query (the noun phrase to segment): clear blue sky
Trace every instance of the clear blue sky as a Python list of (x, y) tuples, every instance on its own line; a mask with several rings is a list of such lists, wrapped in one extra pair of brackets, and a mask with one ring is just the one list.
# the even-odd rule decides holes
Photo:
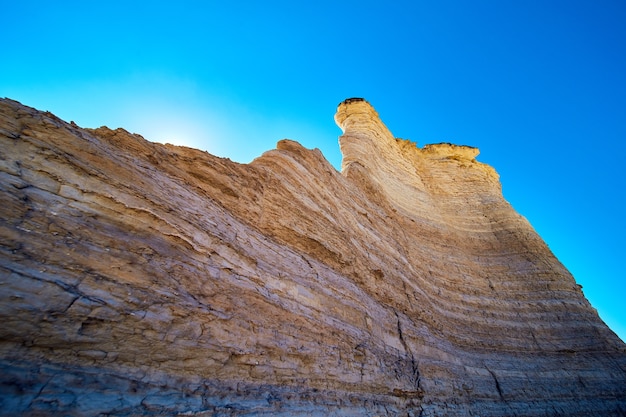
[(419, 145), (444, 141), (480, 147), (479, 160), (494, 166), (501, 176), (505, 198), (527, 218), (582, 286), (586, 295), (610, 327), (626, 340), (625, 220), (626, 138), (626, 4), (623, 0), (567, 1), (316, 1), (170, 1), (0, 1), (2, 52), (0, 71), (0, 94), (86, 127), (123, 127), (150, 139), (195, 147), (241, 162), (248, 162), (285, 137), (295, 139), (310, 148), (318, 147), (338, 169), (341, 159), (333, 117), (337, 104), (347, 97), (363, 97), (372, 103), (395, 136), (417, 141)]

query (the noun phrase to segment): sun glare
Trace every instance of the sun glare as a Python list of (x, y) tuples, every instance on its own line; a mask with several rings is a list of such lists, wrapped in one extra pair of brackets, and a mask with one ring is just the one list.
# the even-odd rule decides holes
[(132, 130), (152, 142), (167, 143), (179, 146), (184, 146), (209, 151), (216, 146), (215, 140), (217, 133), (209, 118), (189, 109), (165, 105), (161, 103), (152, 103), (145, 105), (135, 105), (128, 109), (127, 114), (129, 126)]

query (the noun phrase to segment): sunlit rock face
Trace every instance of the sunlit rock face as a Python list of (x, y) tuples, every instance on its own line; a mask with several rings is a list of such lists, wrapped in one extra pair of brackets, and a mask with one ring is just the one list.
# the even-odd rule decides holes
[(337, 172), (320, 153), (287, 139), (246, 166), (189, 148), (152, 143), (121, 129), (83, 129), (8, 99), (0, 103), (0, 415), (220, 415), (356, 415), (467, 416), (624, 415), (626, 411), (626, 347), (601, 321), (574, 280), (524, 218), (503, 199), (495, 170), (475, 160), (478, 149), (444, 143), (418, 148), (409, 141), (395, 139), (366, 100), (352, 98), (340, 104), (335, 119), (341, 128), (342, 172)]

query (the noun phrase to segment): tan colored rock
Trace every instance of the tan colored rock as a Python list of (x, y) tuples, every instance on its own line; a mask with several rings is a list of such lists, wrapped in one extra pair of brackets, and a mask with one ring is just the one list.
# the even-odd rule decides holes
[(525, 220), (503, 199), (495, 170), (475, 160), (478, 149), (446, 143), (422, 147), (393, 137), (366, 100), (352, 99), (340, 104), (335, 118), (341, 127), (342, 173), (337, 172), (320, 153), (287, 139), (246, 166), (190, 148), (156, 144), (120, 129), (83, 129), (10, 100), (0, 100), (0, 316), (0, 415), (379, 415), (466, 416), (623, 415), (626, 411), (626, 347), (600, 319), (572, 277)]

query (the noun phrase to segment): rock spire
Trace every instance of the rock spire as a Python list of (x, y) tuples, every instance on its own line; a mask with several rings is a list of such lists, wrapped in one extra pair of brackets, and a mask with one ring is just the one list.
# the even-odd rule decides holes
[(151, 143), (122, 129), (84, 129), (6, 98), (0, 104), (0, 415), (197, 415), (281, 415), (544, 416), (548, 415), (615, 416), (626, 414), (626, 347), (600, 319), (574, 280), (533, 229), (503, 198), (495, 170), (475, 160), (478, 149), (448, 144), (422, 146), (394, 138), (368, 102), (350, 98), (339, 105), (335, 119), (341, 128), (342, 172), (337, 172), (319, 152), (285, 140), (249, 164), (239, 164), (194, 149)]

